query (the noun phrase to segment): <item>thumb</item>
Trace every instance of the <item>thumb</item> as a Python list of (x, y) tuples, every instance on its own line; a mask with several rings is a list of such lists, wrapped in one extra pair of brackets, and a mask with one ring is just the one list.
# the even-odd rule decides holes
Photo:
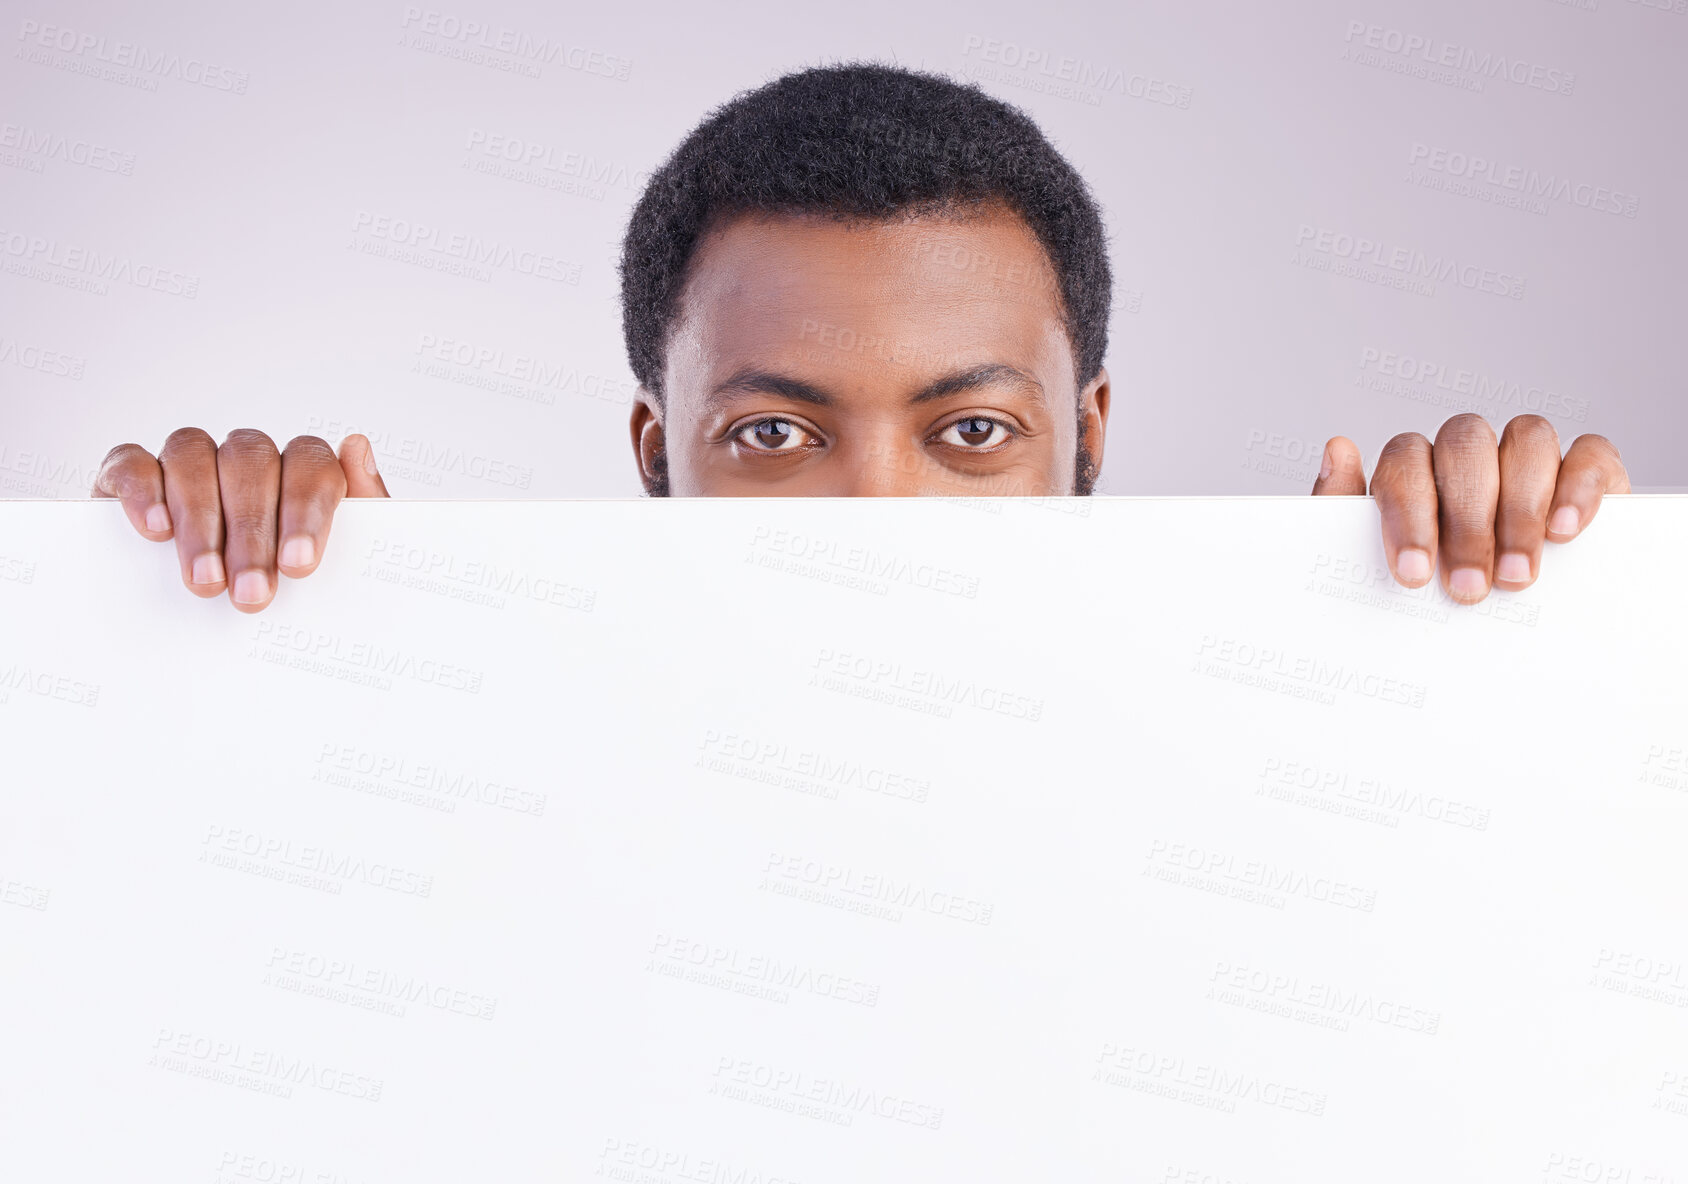
[(357, 498), (390, 496), (378, 471), (372, 446), (367, 437), (360, 433), (346, 436), (340, 445), (339, 460), (347, 482), (347, 496)]
[(1320, 472), (1312, 491), (1313, 495), (1366, 495), (1367, 487), (1361, 456), (1358, 447), (1346, 437), (1337, 436), (1330, 439), (1325, 447)]

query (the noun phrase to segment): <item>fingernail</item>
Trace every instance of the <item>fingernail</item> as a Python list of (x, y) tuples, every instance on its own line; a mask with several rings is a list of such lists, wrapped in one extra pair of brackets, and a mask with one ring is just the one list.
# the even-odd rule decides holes
[(162, 503), (154, 505), (148, 509), (145, 519), (148, 529), (155, 533), (167, 532), (170, 528), (170, 519), (167, 507)]
[(1484, 572), (1479, 569), (1468, 567), (1455, 569), (1450, 575), (1449, 584), (1452, 595), (1457, 599), (1463, 601), (1474, 601), (1482, 598), (1487, 590), (1487, 580)]
[(372, 476), (377, 475), (377, 469), (375, 456), (372, 443), (367, 443), (363, 462), (363, 466), (367, 474)]
[(293, 567), (297, 568), (308, 567), (314, 562), (316, 554), (313, 540), (305, 535), (286, 540), (279, 551), (279, 564), (283, 567)]
[(1514, 583), (1527, 583), (1531, 577), (1529, 556), (1518, 553), (1506, 553), (1500, 556), (1497, 566), (1497, 578), (1502, 581)]
[(264, 573), (256, 571), (246, 571), (237, 576), (233, 586), (232, 599), (237, 602), (245, 604), (260, 604), (269, 598), (269, 582)]
[(221, 582), (225, 577), (224, 568), (220, 555), (216, 553), (207, 553), (199, 556), (193, 561), (192, 570), (193, 582), (197, 584), (211, 584)]
[(1550, 522), (1550, 530), (1556, 534), (1566, 535), (1573, 534), (1578, 530), (1580, 522), (1580, 514), (1574, 506), (1567, 505), (1559, 508), (1553, 515)]
[(1413, 548), (1400, 550), (1397, 555), (1396, 567), (1398, 576), (1405, 581), (1420, 582), (1429, 578), (1431, 571), (1430, 556), (1424, 550)]
[(1324, 450), (1319, 476), (1320, 480), (1327, 479), (1332, 471), (1333, 464), (1330, 450), (1328, 444)]

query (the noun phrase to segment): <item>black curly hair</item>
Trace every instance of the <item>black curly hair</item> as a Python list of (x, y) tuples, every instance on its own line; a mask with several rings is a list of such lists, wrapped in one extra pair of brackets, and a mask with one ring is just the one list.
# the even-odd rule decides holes
[[(665, 350), (695, 246), (718, 218), (743, 212), (825, 214), (841, 218), (890, 219), (1005, 203), (1025, 220), (1050, 256), (1063, 322), (1073, 347), (1075, 383), (1082, 390), (1101, 369), (1107, 339), (1112, 284), (1105, 229), (1089, 187), (1025, 113), (978, 88), (934, 73), (875, 63), (858, 62), (803, 69), (739, 94), (707, 115), (652, 175), (629, 220), (619, 264), (624, 336), (633, 375), (662, 406)], [(1087, 492), (1094, 476), (1081, 434), (1079, 492)]]

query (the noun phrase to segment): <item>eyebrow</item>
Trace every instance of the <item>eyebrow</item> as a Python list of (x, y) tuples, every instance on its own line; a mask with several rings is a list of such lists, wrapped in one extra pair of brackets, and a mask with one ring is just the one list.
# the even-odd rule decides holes
[[(766, 393), (817, 406), (833, 406), (837, 399), (823, 389), (786, 375), (754, 367), (746, 367), (736, 372), (713, 389), (705, 398), (705, 409), (713, 409), (738, 394)], [(1004, 363), (984, 363), (940, 376), (909, 398), (908, 405), (916, 405), (999, 383), (1017, 387), (1039, 402), (1046, 402), (1046, 396), (1042, 384), (1025, 372)]]

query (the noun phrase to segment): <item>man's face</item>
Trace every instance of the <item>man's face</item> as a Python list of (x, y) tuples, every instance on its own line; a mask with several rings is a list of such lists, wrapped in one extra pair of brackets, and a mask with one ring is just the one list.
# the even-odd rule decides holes
[(1051, 495), (1075, 493), (1081, 446), (1099, 467), (1110, 394), (1105, 370), (1080, 393), (1075, 386), (1072, 344), (1061, 322), (1057, 281), (1040, 242), (1020, 217), (998, 206), (985, 213), (888, 222), (844, 222), (813, 216), (742, 216), (723, 222), (700, 241), (666, 352), (664, 408), (642, 387), (632, 412), (632, 435), (645, 484), (676, 496)]

